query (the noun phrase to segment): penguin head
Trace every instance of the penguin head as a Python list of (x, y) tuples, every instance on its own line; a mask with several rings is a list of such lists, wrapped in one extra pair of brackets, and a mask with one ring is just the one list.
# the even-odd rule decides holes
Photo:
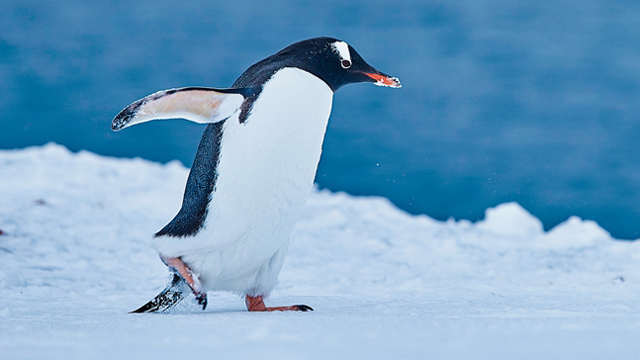
[(288, 46), (277, 53), (261, 62), (264, 67), (264, 62), (281, 67), (296, 67), (309, 72), (321, 79), (334, 91), (347, 84), (353, 83), (370, 82), (376, 85), (397, 88), (401, 87), (399, 79), (383, 73), (374, 68), (365, 61), (352, 46), (343, 41), (334, 38), (324, 37), (319, 37), (298, 42)]
[(343, 41), (334, 38), (320, 37), (302, 41), (291, 45), (280, 51), (277, 55), (289, 58), (293, 65), (310, 72), (326, 82), (334, 92), (343, 85), (353, 83), (370, 82), (380, 86), (401, 87), (399, 79), (385, 74), (374, 68), (365, 61), (352, 46)]

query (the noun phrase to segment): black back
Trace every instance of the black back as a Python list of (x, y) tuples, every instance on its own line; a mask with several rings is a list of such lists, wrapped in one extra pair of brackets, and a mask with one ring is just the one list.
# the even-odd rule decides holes
[(194, 235), (203, 227), (206, 217), (208, 204), (215, 189), (215, 185), (217, 178), (216, 168), (219, 161), (220, 146), (224, 121), (207, 125), (199, 145), (197, 153), (188, 178), (181, 209), (169, 224), (155, 234), (156, 237), (164, 235), (178, 237), (190, 236)]

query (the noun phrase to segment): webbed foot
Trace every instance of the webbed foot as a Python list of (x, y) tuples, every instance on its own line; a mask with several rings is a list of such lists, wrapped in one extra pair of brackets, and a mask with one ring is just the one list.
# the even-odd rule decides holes
[(302, 311), (304, 312), (309, 311), (313, 311), (312, 307), (305, 305), (298, 305), (275, 307), (266, 307), (263, 300), (262, 296), (253, 297), (246, 295), (245, 301), (248, 311)]

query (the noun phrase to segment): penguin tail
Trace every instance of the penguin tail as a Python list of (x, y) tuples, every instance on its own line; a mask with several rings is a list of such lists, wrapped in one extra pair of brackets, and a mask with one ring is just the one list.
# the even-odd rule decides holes
[(163, 312), (168, 310), (183, 300), (185, 296), (184, 295), (185, 285), (184, 281), (178, 273), (174, 273), (171, 280), (164, 290), (157, 295), (156, 297), (137, 309), (130, 312), (131, 313), (146, 313)]
[(129, 314), (135, 314), (159, 312), (164, 312), (175, 306), (185, 298), (185, 292), (188, 288), (180, 275), (176, 273), (174, 273), (167, 287), (149, 302), (134, 310), (129, 312)]
[(144, 313), (165, 312), (180, 303), (190, 292), (193, 293), (198, 304), (205, 310), (207, 305), (207, 293), (203, 290), (198, 276), (179, 258), (173, 258), (160, 256), (162, 260), (168, 267), (172, 274), (171, 280), (167, 285), (165, 289), (154, 298), (139, 308), (129, 313)]

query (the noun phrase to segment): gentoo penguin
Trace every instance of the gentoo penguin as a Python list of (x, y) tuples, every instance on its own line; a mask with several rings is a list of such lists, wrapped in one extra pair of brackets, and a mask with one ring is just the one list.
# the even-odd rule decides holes
[(371, 66), (347, 43), (333, 38), (321, 37), (295, 43), (249, 67), (228, 89), (197, 87), (178, 88), (157, 92), (133, 103), (121, 111), (112, 122), (112, 130), (118, 131), (130, 126), (151, 120), (181, 118), (207, 125), (198, 148), (187, 182), (181, 209), (167, 225), (155, 234), (152, 244), (173, 275), (167, 287), (152, 300), (133, 312), (151, 312), (164, 311), (179, 303), (191, 290), (204, 311), (207, 304), (207, 291), (231, 291), (243, 296), (249, 311), (313, 310), (305, 305), (266, 307), (263, 300), (273, 289), (287, 253), (290, 236), (311, 191), (332, 106), (333, 92), (349, 83), (370, 82), (380, 86), (401, 88), (400, 80), (382, 73)]

